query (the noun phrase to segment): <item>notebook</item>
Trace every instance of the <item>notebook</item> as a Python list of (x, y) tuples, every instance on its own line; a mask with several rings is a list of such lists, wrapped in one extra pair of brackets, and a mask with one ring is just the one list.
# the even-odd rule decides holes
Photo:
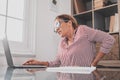
[(2, 39), (3, 43), (3, 46), (6, 58), (7, 63), (9, 67), (18, 68), (44, 68), (48, 66), (38, 65), (21, 65), (23, 64), (19, 65), (15, 65), (14, 66), (13, 61), (10, 49), (7, 37), (7, 35), (5, 33), (3, 40)]

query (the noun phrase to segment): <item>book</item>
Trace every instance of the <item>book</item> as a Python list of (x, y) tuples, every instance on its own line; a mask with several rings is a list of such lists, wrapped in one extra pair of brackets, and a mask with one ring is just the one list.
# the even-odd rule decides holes
[(110, 23), (109, 32), (113, 32), (113, 28), (115, 23), (115, 15), (111, 15), (113, 16), (110, 16)]
[(109, 31), (110, 21), (110, 17), (105, 17), (105, 31), (108, 32)]
[(119, 32), (119, 17), (118, 13), (115, 13), (115, 21), (113, 29), (113, 32)]
[(74, 0), (74, 5), (76, 14), (77, 14), (86, 10), (85, 5), (83, 1), (84, 0)]
[(104, 4), (105, 0), (94, 0), (94, 8), (97, 9), (95, 8), (100, 8), (104, 6)]

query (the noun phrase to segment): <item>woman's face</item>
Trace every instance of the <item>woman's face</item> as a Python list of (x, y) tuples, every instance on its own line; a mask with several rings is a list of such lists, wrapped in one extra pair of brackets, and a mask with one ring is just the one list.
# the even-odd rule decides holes
[(67, 37), (68, 31), (69, 33), (69, 26), (70, 28), (69, 24), (69, 20), (68, 22), (64, 22), (66, 21), (60, 19), (56, 19), (55, 22), (55, 28), (56, 30), (55, 31), (62, 37)]

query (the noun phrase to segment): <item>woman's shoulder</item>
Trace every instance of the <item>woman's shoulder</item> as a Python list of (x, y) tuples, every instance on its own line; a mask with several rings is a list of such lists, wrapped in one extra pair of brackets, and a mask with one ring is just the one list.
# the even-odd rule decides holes
[(85, 35), (86, 34), (85, 29), (85, 27), (88, 27), (85, 25), (79, 25), (76, 32), (76, 38), (80, 38), (80, 37)]
[(78, 27), (78, 31), (79, 29), (82, 30), (83, 30), (87, 28), (90, 28), (90, 26), (84, 25), (79, 25)]
[(86, 25), (79, 25), (77, 31), (79, 33), (84, 33), (86, 28), (89, 26)]
[(82, 32), (86, 33), (90, 31), (88, 30), (92, 30), (93, 32), (94, 29), (90, 27), (92, 26), (83, 25), (79, 25), (78, 28), (78, 32), (80, 32), (84, 33)]

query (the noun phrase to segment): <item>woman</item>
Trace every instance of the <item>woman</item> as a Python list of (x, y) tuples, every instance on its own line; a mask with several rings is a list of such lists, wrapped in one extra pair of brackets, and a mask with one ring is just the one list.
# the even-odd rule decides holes
[[(46, 62), (34, 60), (30, 60), (24, 63), (25, 65), (30, 64), (38, 64), (47, 66), (51, 67), (66, 66), (96, 66), (97, 64), (105, 54), (109, 53), (110, 50), (115, 41), (113, 37), (110, 35), (104, 32), (99, 30), (95, 30), (85, 25), (78, 25), (77, 21), (72, 16), (65, 14), (64, 14), (57, 16), (55, 19), (55, 32), (57, 32), (61, 37), (62, 38), (58, 47), (58, 52), (56, 58), (56, 60), (50, 62)], [(101, 46), (99, 51), (96, 55), (96, 46), (95, 48), (96, 42), (100, 42), (101, 44)]]

